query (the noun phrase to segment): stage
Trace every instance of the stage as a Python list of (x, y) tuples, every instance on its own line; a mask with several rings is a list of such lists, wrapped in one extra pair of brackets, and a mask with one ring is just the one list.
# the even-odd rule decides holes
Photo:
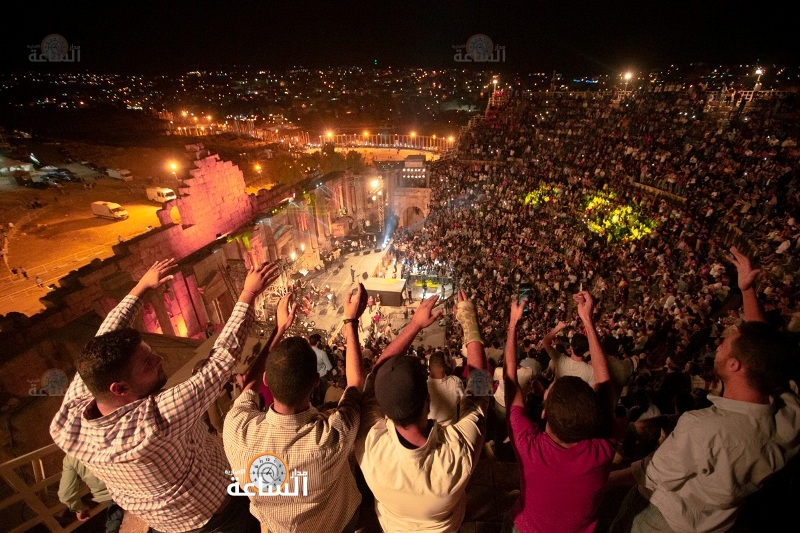
[(404, 301), (403, 294), (406, 284), (406, 279), (386, 278), (374, 277), (370, 277), (362, 283), (369, 294), (375, 298), (380, 294), (381, 305), (398, 307), (402, 307)]

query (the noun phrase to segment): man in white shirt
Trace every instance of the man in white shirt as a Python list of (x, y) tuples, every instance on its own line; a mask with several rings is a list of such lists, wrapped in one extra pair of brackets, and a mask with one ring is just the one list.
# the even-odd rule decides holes
[(458, 419), (458, 407), (465, 392), (464, 386), (460, 378), (453, 375), (449, 375), (444, 353), (439, 350), (430, 355), (428, 363), (429, 374), (427, 382), (428, 391), (430, 396), (430, 411), (428, 417), (438, 422), (442, 425), (448, 425), (453, 421)]
[(591, 365), (585, 362), (583, 358), (584, 354), (588, 352), (589, 348), (588, 340), (586, 336), (580, 333), (574, 333), (570, 342), (569, 355), (562, 354), (555, 348), (553, 342), (557, 334), (568, 326), (565, 322), (560, 322), (542, 339), (542, 345), (550, 357), (554, 368), (554, 379), (567, 375), (571, 375), (579, 377), (585, 381), (592, 387), (594, 384), (594, 373)]
[(463, 341), (467, 349), (467, 363), (470, 369), (467, 395), (462, 398), (458, 419), (446, 427), (428, 418), (430, 400), (426, 384), (427, 378), (423, 364), (417, 357), (403, 355), (418, 333), (438, 320), (442, 311), (432, 312), (439, 295), (424, 300), (411, 321), (382, 353), (364, 388), (361, 429), (356, 443), (355, 455), (365, 479), (375, 498), (375, 511), (383, 531), (412, 531), (447, 532), (458, 531), (464, 518), (467, 504), (466, 487), (476, 468), (485, 433), (485, 419), (491, 396), (491, 378), (488, 373), (482, 338), (479, 328), (474, 304), (466, 299), (463, 291), (459, 291), (456, 317), (463, 329)]
[(633, 531), (681, 531), (706, 532), (728, 531), (734, 524), (740, 508), (748, 497), (759, 489), (775, 473), (782, 469), (800, 450), (800, 399), (788, 389), (787, 369), (796, 355), (796, 348), (768, 324), (758, 302), (753, 282), (760, 270), (752, 268), (750, 260), (734, 247), (732, 261), (738, 269), (738, 285), (742, 292), (745, 322), (725, 338), (715, 354), (714, 368), (724, 385), (723, 396), (708, 395), (713, 407), (686, 412), (680, 418), (675, 428), (653, 454), (625, 469), (611, 472), (609, 485), (634, 484), (609, 530), (613, 533)]
[(527, 351), (526, 356), (520, 363), (520, 367), (530, 369), (531, 373), (531, 378), (535, 378), (541, 375), (542, 369), (540, 362), (536, 358), (536, 350), (532, 348)]
[(326, 352), (320, 348), (321, 340), (321, 335), (315, 333), (308, 337), (308, 341), (316, 355), (317, 363), (317, 371), (320, 377), (320, 381), (312, 395), (312, 403), (317, 406), (323, 403), (327, 387), (327, 373), (332, 370), (333, 366)]

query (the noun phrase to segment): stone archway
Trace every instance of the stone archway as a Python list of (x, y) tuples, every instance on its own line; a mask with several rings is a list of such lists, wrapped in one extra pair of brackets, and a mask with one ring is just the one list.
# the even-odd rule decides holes
[(402, 223), (403, 227), (408, 228), (412, 227), (416, 225), (421, 224), (425, 217), (423, 211), (417, 206), (408, 206), (404, 211), (402, 219)]
[(181, 225), (181, 217), (180, 212), (177, 206), (173, 206), (170, 210), (170, 217), (173, 223), (177, 225)]

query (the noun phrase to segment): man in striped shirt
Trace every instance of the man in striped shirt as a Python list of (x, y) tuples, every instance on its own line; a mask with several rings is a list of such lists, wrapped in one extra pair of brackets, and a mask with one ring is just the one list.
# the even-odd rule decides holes
[[(317, 358), (308, 341), (301, 337), (290, 337), (278, 343), (273, 342), (259, 357), (248, 376), (244, 389), (228, 413), (223, 434), (224, 447), (236, 477), (250, 498), (252, 512), (261, 522), (262, 530), (277, 533), (309, 532), (320, 533), (354, 532), (358, 522), (358, 510), (361, 498), (349, 461), (359, 427), (361, 394), (364, 379), (358, 335), (358, 322), (367, 305), (367, 292), (360, 282), (354, 292), (348, 294), (344, 307), (344, 333), (346, 337), (346, 389), (335, 410), (320, 413), (311, 403), (312, 393), (321, 378), (317, 371)], [(277, 310), (277, 341), (294, 319), (294, 311), (289, 311), (287, 302), (282, 301)], [(274, 398), (273, 404), (262, 410), (257, 386), (262, 377), (266, 381)]]
[(76, 360), (77, 372), (50, 427), (51, 436), (60, 448), (84, 463), (105, 483), (114, 499), (121, 507), (145, 520), (154, 531), (169, 533), (187, 532), (210, 533), (259, 531), (258, 522), (247, 512), (246, 499), (229, 497), (230, 468), (221, 445), (209, 433), (202, 416), (230, 379), (254, 317), (252, 305), (256, 297), (278, 274), (276, 266), (269, 263), (249, 270), (242, 292), (229, 320), (213, 346), (208, 362), (200, 371), (179, 385), (162, 391), (167, 379), (160, 358), (141, 338), (138, 332), (129, 326), (142, 306), (142, 295), (172, 279), (168, 273), (175, 265), (173, 258), (156, 262), (103, 322), (94, 340), (90, 341)]

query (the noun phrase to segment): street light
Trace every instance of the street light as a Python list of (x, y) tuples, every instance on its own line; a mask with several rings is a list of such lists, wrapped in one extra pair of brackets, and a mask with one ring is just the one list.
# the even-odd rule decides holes
[(630, 79), (632, 78), (632, 74), (630, 72), (626, 72), (624, 76), (625, 82), (625, 92), (627, 92), (628, 88), (628, 84)]
[(760, 85), (760, 79), (764, 72), (762, 68), (758, 67), (755, 72), (758, 75), (756, 83), (754, 90), (760, 90), (761, 86)]
[(382, 176), (379, 176), (370, 182), (371, 192), (371, 200), (378, 203), (379, 233), (382, 237), (383, 232), (384, 218), (384, 203), (385, 201), (383, 197), (383, 180)]
[(177, 167), (176, 163), (172, 162), (171, 164), (170, 162), (170, 168), (173, 175), (176, 180), (178, 179), (176, 173), (178, 167)]

